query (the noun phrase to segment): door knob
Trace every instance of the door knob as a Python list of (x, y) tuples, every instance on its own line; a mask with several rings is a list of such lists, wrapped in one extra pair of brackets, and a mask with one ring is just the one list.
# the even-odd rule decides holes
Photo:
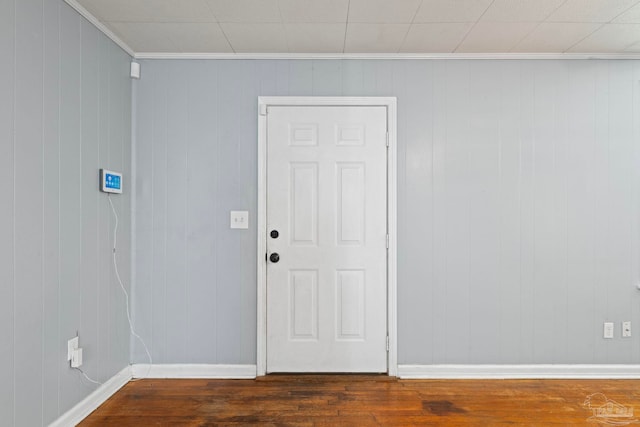
[(270, 233), (271, 238), (275, 238), (274, 239), (279, 237), (279, 232), (276, 230), (272, 230)]
[(276, 263), (278, 262), (280, 258), (278, 253), (272, 253), (269, 258), (271, 262)]

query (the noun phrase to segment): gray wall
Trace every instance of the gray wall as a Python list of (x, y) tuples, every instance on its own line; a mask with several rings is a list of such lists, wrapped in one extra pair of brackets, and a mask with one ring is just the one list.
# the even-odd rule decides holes
[[(640, 333), (622, 340), (619, 321), (632, 320), (636, 331), (640, 330), (639, 253), (638, 204), (640, 149), (640, 62), (636, 61), (350, 60), (146, 61), (142, 63), (142, 79), (137, 84), (137, 203), (135, 315), (138, 328), (152, 350), (155, 363), (255, 363), (257, 96), (262, 95), (373, 95), (398, 97), (399, 242), (398, 279), (399, 360), (400, 364), (483, 363), (639, 363)], [(229, 210), (250, 210), (250, 230), (229, 230)], [(616, 339), (602, 340), (602, 322), (616, 321)], [(134, 346), (133, 361), (145, 362), (141, 347)]]
[[(0, 174), (0, 365), (0, 425), (32, 426), (48, 424), (98, 387), (86, 381), (66, 362), (66, 342), (78, 332), (84, 352), (84, 369), (90, 377), (104, 382), (126, 366), (129, 360), (129, 336), (124, 309), (124, 299), (112, 274), (110, 244), (113, 222), (106, 197), (97, 192), (98, 167), (111, 167), (130, 176), (131, 88), (128, 72), (129, 57), (61, 0), (17, 0), (0, 2)], [(130, 197), (126, 195), (113, 200), (122, 217), (119, 239), (121, 274), (128, 279), (130, 268)]]

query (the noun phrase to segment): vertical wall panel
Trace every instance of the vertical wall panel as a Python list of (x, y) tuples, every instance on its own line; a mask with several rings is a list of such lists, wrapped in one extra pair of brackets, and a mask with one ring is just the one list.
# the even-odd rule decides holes
[[(432, 287), (427, 286), (427, 282), (433, 280), (433, 253), (434, 241), (432, 233), (433, 215), (432, 199), (421, 190), (423, 185), (433, 185), (433, 135), (434, 120), (432, 107), (435, 103), (432, 84), (435, 62), (407, 61), (397, 64), (403, 67), (398, 70), (396, 78), (404, 82), (400, 94), (405, 100), (403, 107), (405, 114), (401, 115), (398, 127), (403, 129), (405, 145), (403, 154), (398, 156), (405, 164), (405, 173), (398, 176), (398, 188), (403, 194), (398, 198), (402, 206), (406, 206), (408, 199), (414, 200), (421, 208), (410, 211), (399, 209), (398, 226), (399, 233), (407, 237), (402, 247), (402, 253), (399, 257), (398, 271), (404, 274), (408, 265), (420, 265), (421, 283), (415, 288), (413, 293), (405, 292), (409, 289), (398, 289), (398, 300), (401, 305), (407, 304), (413, 297), (425, 301), (425, 309), (420, 312), (398, 311), (398, 339), (405, 343), (402, 364), (405, 360), (420, 359), (431, 360), (432, 351), (405, 334), (411, 330), (411, 324), (419, 323), (423, 325), (423, 336), (433, 336), (433, 326)], [(408, 89), (405, 83), (409, 79), (422, 81), (417, 85)], [(429, 236), (429, 243), (425, 244), (419, 236)], [(407, 228), (408, 224), (414, 224), (413, 232), (409, 233)], [(416, 127), (406, 127), (407, 122), (417, 123)], [(402, 281), (410, 279), (404, 275), (398, 279)]]
[[(153, 120), (165, 120), (161, 116), (164, 105), (162, 95), (164, 91), (154, 89), (157, 85), (163, 83), (163, 73), (150, 74), (148, 78), (134, 82), (137, 98), (149, 98), (153, 100), (149, 108), (136, 110), (137, 126), (138, 132), (136, 136), (136, 205), (136, 228), (140, 231), (139, 236), (136, 240), (136, 286), (132, 289), (133, 319), (138, 334), (144, 337), (155, 362), (162, 363), (164, 359), (162, 350), (156, 351), (154, 338), (155, 332), (152, 306), (154, 302), (158, 305), (156, 310), (162, 312), (164, 308), (164, 301), (155, 297), (152, 285), (154, 276), (153, 253), (153, 241), (163, 239), (154, 236), (153, 198), (155, 189), (152, 185), (154, 178), (153, 162), (155, 157), (155, 151), (152, 137), (163, 129), (162, 123)], [(138, 340), (132, 340), (132, 357), (147, 364), (146, 354)], [(165, 187), (160, 185), (157, 191), (161, 191)], [(171, 173), (165, 166), (167, 176)], [(152, 68), (151, 63), (145, 70)]]
[(14, 178), (19, 190), (15, 192), (14, 245), (15, 292), (14, 297), (14, 320), (17, 332), (14, 338), (15, 420), (16, 425), (36, 425), (42, 423), (42, 395), (33, 393), (33, 385), (42, 383), (42, 256), (42, 202), (43, 198), (42, 175), (43, 166), (42, 145), (42, 118), (43, 92), (42, 77), (43, 67), (42, 2), (30, 1), (16, 2), (15, 18), (16, 22), (15, 66), (18, 71), (15, 76)]
[[(633, 113), (633, 128), (632, 135), (633, 141), (640, 141), (640, 84), (636, 83), (640, 81), (640, 64), (634, 61), (633, 68), (632, 84), (635, 82), (633, 90), (633, 105), (632, 109)], [(632, 282), (637, 283), (640, 279), (640, 239), (638, 239), (640, 231), (640, 225), (638, 221), (632, 221), (632, 244), (633, 242), (632, 257), (633, 261), (631, 267)], [(633, 191), (633, 206), (635, 219), (640, 217), (640, 197), (639, 192), (640, 188), (635, 187)], [(640, 324), (640, 304), (632, 304), (632, 312), (631, 316), (632, 324)], [(632, 359), (637, 361), (640, 357), (640, 340), (634, 340), (632, 351)], [(635, 165), (640, 164), (640, 148), (637, 143), (633, 143), (633, 161)], [(633, 181), (637, 183), (640, 182), (640, 168), (634, 168)]]
[(278, 76), (277, 71), (278, 69), (277, 64), (283, 61), (273, 60), (263, 61), (256, 65), (259, 74), (263, 78), (255, 78), (258, 85), (258, 93), (262, 93), (266, 96), (278, 94), (277, 86)]
[(393, 96), (394, 90), (394, 61), (388, 60), (376, 60), (375, 75), (375, 96)]
[(519, 125), (520, 129), (520, 218), (520, 225), (521, 229), (519, 253), (520, 257), (520, 290), (517, 301), (503, 300), (502, 304), (514, 303), (519, 305), (519, 316), (520, 324), (518, 349), (519, 353), (517, 360), (521, 363), (533, 363), (534, 346), (534, 325), (535, 260), (534, 254), (535, 244), (535, 197), (534, 193), (536, 178), (536, 166), (534, 161), (536, 149), (536, 142), (534, 137), (535, 125), (534, 117), (535, 77), (532, 61), (522, 61), (521, 66)]
[[(184, 142), (188, 127), (187, 119), (188, 103), (188, 82), (184, 79), (168, 79), (166, 88), (168, 105), (167, 112), (167, 134), (167, 194), (171, 194), (172, 203), (167, 203), (167, 259), (171, 260), (166, 267), (167, 280), (166, 297), (166, 363), (180, 363), (188, 360), (187, 333), (187, 315), (189, 307), (187, 297), (187, 210), (188, 161), (186, 146)], [(185, 63), (173, 62), (163, 62), (156, 65), (161, 69), (166, 68), (167, 76), (184, 75), (188, 69)], [(152, 188), (151, 174), (138, 170), (139, 179), (146, 179), (145, 191), (150, 192)], [(142, 219), (150, 217), (152, 211), (145, 206), (138, 203), (139, 211), (144, 208), (148, 215)], [(139, 147), (139, 158), (148, 154), (143, 147)], [(139, 133), (151, 129), (147, 129), (138, 122)], [(140, 101), (144, 107), (145, 96), (140, 94)], [(160, 90), (154, 86), (150, 86), (149, 91)], [(153, 144), (153, 140), (149, 139), (145, 144)], [(141, 298), (148, 299), (146, 294), (141, 294)], [(142, 164), (139, 159), (137, 168)], [(209, 291), (214, 292), (213, 286)], [(137, 237), (143, 235), (139, 232)]]
[[(398, 97), (399, 359), (401, 363), (628, 363), (640, 340), (602, 340), (602, 321), (638, 316), (633, 285), (634, 253), (638, 253), (638, 220), (633, 220), (637, 183), (630, 160), (638, 151), (632, 93), (634, 61), (483, 61), (283, 60), (279, 61), (210, 61), (213, 71), (203, 72), (203, 61), (144, 61), (149, 87), (140, 95), (139, 112), (143, 116), (160, 92), (167, 90), (167, 123), (159, 124), (141, 117), (137, 134), (152, 138), (139, 147), (139, 180), (147, 180), (146, 192), (158, 191), (145, 175), (145, 157), (154, 156), (154, 149), (163, 145), (162, 126), (166, 126), (168, 192), (166, 200), (167, 227), (138, 227), (138, 245), (167, 239), (166, 265), (151, 268), (141, 253), (137, 266), (157, 275), (167, 274), (165, 319), (150, 320), (150, 313), (137, 313), (156, 339), (163, 339), (174, 363), (255, 363), (255, 282), (256, 120), (258, 95), (344, 94)], [(229, 230), (229, 210), (250, 209), (250, 230)], [(149, 284), (138, 280), (136, 292), (149, 303), (139, 306), (148, 311), (161, 310)], [(140, 215), (161, 216), (163, 207), (141, 193), (138, 198)], [(199, 264), (209, 249), (203, 242), (212, 229), (216, 233), (211, 270)], [(194, 86), (212, 93), (218, 105), (214, 108), (193, 93)], [(212, 202), (197, 200), (194, 192), (210, 184)], [(183, 354), (185, 329), (190, 342), (196, 342), (197, 354)], [(195, 117), (215, 114), (213, 127), (202, 126)], [(202, 313), (204, 324), (188, 313)], [(211, 158), (210, 166), (193, 162)], [(206, 184), (193, 182), (196, 177), (209, 180)], [(214, 167), (216, 176), (210, 176), (207, 167)], [(166, 76), (166, 82), (158, 83), (158, 75)]]
[(55, 0), (45, 0), (44, 5), (44, 16), (43, 99), (43, 188), (44, 192), (43, 205), (43, 350), (43, 423), (48, 424), (57, 418), (59, 411), (57, 398), (59, 386), (58, 367), (61, 362), (59, 349), (64, 343), (59, 333), (58, 322), (60, 309), (59, 302), (59, 266), (60, 260), (59, 237), (59, 178), (60, 174), (59, 165), (60, 142), (59, 137), (59, 91), (60, 69), (59, 20), (59, 2)]
[(554, 115), (554, 178), (555, 176), (553, 201), (554, 223), (553, 231), (555, 240), (554, 257), (552, 263), (553, 278), (551, 280), (554, 286), (546, 286), (554, 297), (552, 300), (554, 324), (552, 333), (554, 344), (552, 351), (553, 355), (548, 359), (555, 361), (552, 363), (570, 363), (568, 346), (570, 341), (567, 330), (568, 321), (566, 314), (570, 303), (569, 299), (567, 273), (568, 244), (567, 231), (568, 193), (567, 179), (568, 165), (571, 160), (568, 154), (568, 130), (569, 98), (566, 89), (566, 84), (570, 78), (569, 69), (566, 63), (558, 62), (553, 65), (549, 71), (554, 75), (553, 81), (554, 89), (553, 107)]
[[(111, 276), (113, 272), (111, 239), (114, 222), (110, 206), (106, 197), (102, 195), (98, 200), (98, 267), (96, 274), (99, 282), (98, 293), (99, 306), (97, 311), (98, 319), (98, 377), (100, 382), (110, 378), (111, 367), (109, 366), (111, 342), (110, 330), (111, 320), (115, 317), (110, 304), (109, 295), (111, 291)], [(99, 94), (99, 109), (100, 113), (99, 134), (99, 163), (101, 168), (109, 168), (108, 163), (109, 158), (110, 122), (109, 108), (110, 88), (109, 82), (110, 70), (110, 53), (108, 40), (103, 39), (100, 45), (99, 66), (98, 74), (99, 80), (97, 90)]]
[[(190, 350), (190, 361), (194, 363), (205, 363), (216, 355), (217, 326), (216, 311), (212, 309), (217, 302), (211, 293), (212, 286), (218, 289), (218, 296), (239, 292), (236, 280), (216, 284), (212, 279), (222, 264), (232, 278), (240, 273), (240, 268), (236, 260), (229, 259), (220, 264), (215, 260), (215, 247), (220, 241), (219, 224), (206, 220), (219, 206), (219, 198), (212, 196), (222, 189), (226, 192), (226, 197), (232, 198), (238, 189), (238, 183), (234, 173), (220, 174), (220, 170), (213, 167), (216, 158), (211, 153), (212, 140), (206, 135), (214, 135), (220, 125), (218, 107), (226, 111), (227, 105), (218, 105), (217, 63), (208, 61), (197, 61), (188, 73), (188, 113), (187, 132), (184, 136), (187, 146), (188, 167), (187, 172), (187, 252), (189, 256), (187, 266), (189, 307), (187, 325), (187, 344)], [(228, 149), (237, 150), (239, 140), (230, 131), (224, 141)], [(239, 125), (237, 118), (230, 115), (226, 120), (231, 129), (237, 130)], [(229, 304), (235, 313), (239, 312), (239, 298), (233, 298)], [(223, 239), (224, 244), (231, 250), (239, 243)], [(235, 161), (227, 166), (234, 170), (238, 167)], [(231, 107), (237, 116), (238, 110)]]
[(500, 197), (499, 213), (500, 211), (499, 248), (500, 272), (498, 294), (498, 302), (500, 315), (499, 348), (499, 356), (495, 363), (509, 363), (519, 359), (519, 350), (521, 338), (521, 313), (520, 308), (521, 276), (520, 272), (521, 218), (521, 149), (520, 111), (521, 95), (520, 91), (522, 63), (511, 61), (501, 63), (499, 75), (502, 83), (500, 89), (499, 145)]
[[(432, 200), (432, 250), (433, 278), (429, 287), (429, 280), (424, 280), (422, 287), (431, 289), (421, 291), (425, 295), (420, 301), (429, 301), (432, 336), (424, 339), (431, 344), (423, 342), (413, 344), (418, 351), (432, 355), (432, 364), (446, 363), (446, 337), (449, 331), (439, 326), (447, 313), (446, 296), (448, 283), (447, 276), (446, 230), (447, 214), (445, 207), (446, 193), (446, 160), (448, 148), (446, 141), (448, 111), (446, 107), (448, 99), (446, 85), (436, 83), (445, 81), (447, 70), (447, 61), (436, 61), (433, 66), (432, 87), (432, 102), (433, 128), (432, 132), (433, 168), (432, 197), (427, 194), (422, 196)], [(411, 212), (409, 198), (411, 194), (408, 189), (414, 188), (413, 193), (422, 193), (420, 181), (414, 183), (410, 181), (409, 166), (412, 162), (407, 162), (405, 178), (407, 194), (407, 206), (398, 213), (399, 222), (403, 216), (408, 218)], [(423, 260), (416, 264), (409, 264), (400, 269), (401, 263), (406, 262), (411, 251), (411, 247), (404, 248), (399, 239), (399, 254), (402, 250), (407, 251), (407, 255), (398, 260), (398, 278), (405, 276), (408, 282), (413, 276), (411, 265), (426, 265)], [(411, 239), (420, 244), (421, 238), (411, 232), (414, 222), (407, 220), (406, 224), (398, 223), (399, 234), (406, 240)], [(398, 295), (406, 294), (408, 301), (415, 301), (411, 287), (398, 288)], [(412, 327), (408, 325), (406, 330), (398, 332), (399, 338), (403, 335), (410, 341), (412, 336)], [(418, 310), (408, 310), (403, 314), (398, 313), (398, 319), (412, 314), (417, 317)], [(429, 360), (429, 357), (414, 357), (403, 362), (408, 364), (412, 360)], [(412, 135), (407, 120), (407, 134)], [(411, 152), (411, 148), (407, 147), (407, 156)], [(422, 131), (416, 135), (424, 137)], [(399, 347), (399, 361), (402, 353)], [(406, 302), (409, 307), (413, 302)], [(422, 77), (416, 76), (416, 80)], [(407, 109), (411, 108), (408, 104)]]
[(272, 95), (278, 95), (282, 96), (290, 94), (289, 83), (289, 67), (290, 69), (289, 61), (279, 60), (276, 63), (276, 92)]
[(288, 75), (288, 91), (290, 96), (309, 96), (313, 95), (313, 60), (298, 60), (300, 61), (291, 60), (287, 62), (289, 66)]
[[(639, 221), (634, 211), (633, 198), (634, 188), (638, 183), (634, 181), (634, 169), (638, 167), (631, 154), (634, 150), (633, 129), (633, 93), (628, 86), (633, 85), (633, 64), (620, 61), (609, 64), (607, 80), (609, 87), (609, 144), (608, 151), (609, 181), (608, 185), (609, 203), (608, 227), (611, 246), (607, 255), (608, 273), (608, 298), (607, 313), (614, 313), (619, 338), (621, 334), (621, 321), (631, 319), (631, 311), (638, 291), (629, 285), (637, 280), (630, 267), (634, 262), (632, 255), (633, 238), (632, 234), (634, 222)], [(609, 345), (607, 359), (614, 363), (634, 363), (632, 356), (632, 339), (615, 339)]]
[[(127, 111), (130, 111), (131, 95), (130, 79), (127, 75), (129, 67), (129, 57), (114, 44), (109, 44), (109, 103), (108, 107), (109, 115), (109, 132), (107, 168), (123, 172), (123, 176), (127, 176), (125, 168), (130, 157), (130, 148), (129, 141), (131, 132), (127, 125)], [(109, 285), (110, 294), (109, 298), (110, 312), (109, 335), (110, 341), (107, 371), (112, 376), (122, 369), (130, 359), (124, 355), (130, 354), (130, 334), (126, 313), (125, 296), (116, 275), (112, 273)], [(129, 264), (130, 256), (129, 246), (130, 222), (130, 207), (126, 201), (129, 196), (130, 181), (123, 184), (123, 190), (128, 193), (121, 195), (113, 195), (112, 199), (118, 218), (117, 249), (116, 256), (120, 278), (125, 289), (129, 294), (131, 289)]]
[[(108, 323), (109, 311), (107, 294), (108, 290), (109, 263), (111, 252), (109, 248), (109, 223), (110, 213), (106, 198), (97, 197), (95, 201), (96, 205), (96, 220), (97, 228), (95, 236), (96, 240), (95, 252), (97, 257), (96, 268), (92, 273), (96, 282), (96, 298), (97, 302), (95, 315), (96, 319), (96, 377), (97, 381), (103, 381), (107, 376), (104, 362), (109, 358), (106, 350), (108, 346)], [(105, 39), (99, 38), (97, 45), (98, 52), (96, 57), (97, 65), (95, 80), (96, 85), (94, 89), (97, 93), (97, 105), (98, 128), (95, 136), (96, 140), (96, 161), (100, 168), (104, 167), (105, 151), (105, 142), (108, 138), (108, 122), (103, 119), (107, 110), (106, 106), (108, 101), (107, 96), (108, 90), (106, 66), (108, 59), (106, 47), (108, 43)]]
[[(596, 136), (596, 131), (603, 121), (606, 127), (606, 117), (602, 113), (606, 105), (600, 102), (597, 92), (606, 88), (599, 84), (596, 86), (596, 63), (584, 65), (573, 61), (570, 65), (572, 78), (569, 83), (569, 156), (572, 160), (569, 165), (567, 184), (568, 198), (567, 224), (568, 256), (567, 268), (568, 274), (568, 289), (570, 302), (567, 313), (568, 325), (568, 333), (572, 340), (573, 353), (580, 352), (585, 361), (592, 362), (596, 360), (594, 344), (602, 338), (602, 322), (594, 319), (600, 305), (595, 303), (597, 290), (606, 288), (598, 286), (599, 280), (597, 271), (601, 268), (599, 252), (606, 249), (598, 244), (598, 235), (604, 231), (598, 224), (598, 212), (606, 201), (602, 200), (595, 204), (605, 190), (602, 185), (606, 180), (607, 171), (600, 168), (601, 162), (595, 163), (600, 154), (599, 146), (606, 145), (606, 138), (602, 140), (602, 134)], [(592, 89), (596, 87), (596, 98)]]
[[(256, 334), (257, 314), (255, 309), (257, 302), (256, 286), (256, 263), (251, 266), (241, 266), (239, 275), (240, 287), (240, 310), (242, 314), (240, 322), (240, 346), (238, 350), (241, 363), (250, 364), (254, 363), (256, 351)], [(257, 135), (257, 120), (245, 126), (241, 126), (238, 163), (238, 173), (253, 182), (257, 182), (257, 152), (255, 142), (255, 135)], [(259, 74), (258, 61), (243, 61), (242, 72), (244, 84), (243, 89), (243, 95), (240, 101), (240, 110), (256, 117), (258, 113), (257, 98), (261, 93), (261, 82), (266, 76)], [(240, 234), (240, 252), (253, 259), (257, 259), (257, 250), (255, 238), (257, 227), (257, 199), (250, 187), (240, 185), (239, 200), (241, 206), (250, 212), (249, 232)]]
[[(592, 296), (595, 301), (600, 301), (600, 304), (593, 304), (593, 312), (589, 320), (595, 332), (589, 336), (593, 341), (593, 359), (606, 359), (609, 352), (609, 345), (611, 341), (602, 339), (602, 323), (611, 320), (607, 312), (608, 298), (609, 273), (607, 260), (610, 249), (608, 216), (609, 212), (609, 139), (610, 130), (608, 113), (609, 103), (609, 64), (605, 61), (596, 61), (592, 67), (592, 80), (594, 95), (594, 117), (590, 129), (593, 135), (586, 150), (592, 155), (592, 163), (588, 165), (589, 175), (589, 201), (593, 208), (591, 215), (584, 215), (592, 221), (595, 228), (592, 238), (592, 250), (583, 256), (590, 257), (591, 266), (584, 272), (593, 276), (591, 285), (584, 289), (585, 293), (584, 300)], [(604, 286), (596, 286), (601, 282)]]
[(469, 199), (470, 191), (469, 170), (469, 145), (472, 140), (469, 123), (469, 105), (466, 101), (470, 97), (469, 61), (447, 62), (446, 90), (447, 96), (445, 107), (446, 113), (447, 150), (445, 160), (447, 166), (445, 174), (446, 185), (444, 193), (443, 208), (447, 217), (447, 235), (445, 247), (447, 284), (444, 304), (448, 307), (444, 318), (440, 320), (441, 326), (446, 328), (445, 341), (445, 354), (450, 363), (463, 363), (469, 356), (470, 302), (469, 298), (470, 276), (469, 268), (470, 260), (470, 246), (469, 248), (471, 207)]
[[(132, 294), (133, 272), (131, 261), (132, 257), (131, 250), (133, 246), (132, 233), (132, 195), (131, 190), (133, 169), (132, 165), (131, 146), (132, 122), (132, 80), (129, 75), (131, 57), (125, 52), (112, 43), (110, 48), (116, 52), (118, 65), (115, 71), (119, 78), (119, 86), (121, 107), (120, 114), (123, 129), (120, 142), (121, 169), (124, 175), (128, 177), (127, 194), (122, 198), (123, 210), (123, 235), (120, 240), (121, 268), (129, 295)], [(120, 311), (120, 328), (116, 335), (123, 345), (115, 360), (115, 366), (116, 372), (130, 363), (130, 343), (132, 338), (127, 330), (129, 326), (126, 317)]]
[[(124, 97), (122, 92), (120, 71), (122, 66), (119, 60), (120, 50), (112, 46), (108, 46), (108, 53), (109, 62), (106, 69), (109, 89), (108, 94), (107, 113), (109, 121), (109, 131), (106, 151), (108, 156), (103, 161), (103, 167), (123, 173), (122, 142), (125, 132), (123, 124), (124, 117), (123, 107)], [(109, 313), (108, 334), (110, 345), (105, 349), (108, 357), (105, 367), (105, 373), (110, 376), (116, 373), (120, 364), (118, 359), (122, 352), (128, 352), (129, 336), (123, 333), (128, 327), (126, 318), (125, 297), (123, 293), (115, 271), (115, 267), (111, 264), (107, 281)], [(111, 195), (111, 201), (115, 209), (118, 219), (117, 235), (115, 236), (116, 256), (119, 276), (125, 289), (129, 290), (128, 276), (125, 263), (129, 256), (125, 246), (125, 237), (127, 233), (127, 213), (123, 197), (119, 195)], [(110, 248), (114, 246), (113, 230), (115, 229), (115, 219), (111, 216), (109, 244)], [(123, 180), (123, 191), (128, 190), (128, 182)], [(111, 205), (107, 201), (107, 212), (112, 216)], [(101, 195), (102, 199), (107, 195)]]
[(0, 170), (4, 171), (0, 180), (0, 209), (0, 283), (4, 284), (0, 288), (0, 339), (9, 345), (0, 346), (0, 417), (11, 426), (14, 422), (14, 404), (15, 400), (14, 389), (14, 357), (13, 353), (14, 333), (14, 218), (14, 105), (15, 90), (14, 83), (15, 57), (15, 5), (13, 1), (0, 2), (0, 53), (4, 59), (0, 63), (0, 142)]
[(358, 96), (362, 94), (362, 89), (363, 81), (362, 77), (363, 73), (363, 61), (357, 60), (346, 60), (342, 62), (341, 71), (342, 69), (342, 96)]
[[(152, 209), (148, 216), (141, 216), (140, 221), (149, 222), (148, 226), (155, 230), (167, 228), (167, 211), (169, 196), (168, 190), (167, 163), (168, 165), (167, 118), (168, 111), (167, 93), (166, 89), (154, 91), (154, 107), (149, 113), (153, 122), (153, 155), (150, 160), (153, 164), (153, 168), (148, 178), (160, 185), (154, 185), (152, 195)], [(154, 321), (150, 324), (141, 322), (141, 326), (158, 325), (152, 330), (151, 341), (147, 345), (153, 346), (153, 358), (156, 363), (162, 363), (166, 358), (166, 340), (163, 336), (166, 332), (166, 306), (168, 302), (166, 298), (167, 286), (166, 271), (163, 267), (167, 261), (167, 234), (153, 236), (153, 244), (148, 254), (153, 258), (148, 271), (151, 278), (150, 283), (153, 297), (139, 302), (147, 307), (153, 307), (152, 311), (146, 311), (152, 315)], [(167, 82), (166, 69), (152, 76), (154, 86), (166, 88)], [(142, 330), (140, 332), (149, 337), (149, 331)], [(136, 341), (135, 346), (140, 346)], [(151, 142), (150, 138), (146, 143)]]
[(231, 61), (218, 64), (218, 103), (216, 111), (217, 125), (215, 157), (217, 171), (215, 185), (216, 212), (215, 231), (216, 235), (215, 260), (216, 271), (215, 276), (216, 300), (215, 324), (220, 326), (216, 331), (215, 356), (218, 363), (232, 363), (240, 358), (240, 330), (221, 327), (230, 321), (234, 324), (241, 325), (239, 276), (245, 264), (237, 255), (240, 248), (240, 241), (235, 230), (229, 230), (229, 210), (236, 210), (235, 206), (241, 202), (242, 184), (244, 180), (237, 172), (239, 163), (246, 160), (239, 157), (239, 149), (242, 137), (241, 127), (245, 124), (242, 119), (241, 101), (237, 94), (243, 93), (243, 82), (236, 78), (241, 75), (246, 78), (242, 72), (245, 61), (236, 62)]
[(314, 96), (339, 96), (342, 92), (342, 72), (341, 67), (342, 63), (339, 61), (314, 60), (312, 65), (313, 93)]
[[(68, 307), (60, 312), (60, 335), (64, 342), (77, 334), (81, 325), (81, 284), (80, 280), (81, 258), (81, 160), (81, 89), (79, 84), (81, 77), (81, 22), (74, 11), (62, 7), (60, 16), (61, 22), (60, 41), (61, 45), (60, 116), (60, 250), (62, 255), (60, 265), (60, 299), (69, 303)], [(69, 370), (66, 364), (60, 363), (60, 410), (64, 412), (70, 408), (85, 394), (78, 384), (77, 374)], [(64, 357), (62, 350), (60, 356)]]
[[(166, 84), (163, 73), (149, 74), (149, 78), (137, 80), (133, 84), (137, 99), (149, 97), (154, 100), (150, 108), (139, 109), (135, 112), (136, 128), (143, 130), (137, 132), (135, 142), (136, 156), (136, 208), (135, 213), (137, 230), (143, 230), (136, 240), (136, 264), (135, 285), (132, 290), (133, 318), (137, 333), (143, 336), (155, 363), (162, 363), (167, 360), (160, 338), (158, 348), (156, 348), (156, 333), (167, 334), (154, 327), (154, 316), (156, 312), (164, 312), (164, 287), (162, 282), (153, 288), (154, 279), (167, 275), (167, 270), (161, 270), (154, 276), (154, 241), (162, 241), (161, 237), (155, 237), (153, 232), (155, 220), (152, 209), (163, 204), (155, 204), (155, 191), (165, 194), (166, 186), (160, 184), (156, 188), (152, 186), (155, 179), (154, 171), (156, 151), (164, 155), (164, 150), (155, 148), (153, 142), (155, 134), (162, 135), (166, 132), (162, 123), (166, 123)], [(148, 363), (146, 352), (138, 340), (134, 339), (131, 343), (131, 356), (142, 363)], [(159, 166), (162, 171), (160, 181), (168, 184), (172, 178), (167, 163)], [(161, 136), (157, 145), (162, 147), (163, 141)], [(164, 90), (156, 90), (159, 85)]]
[(556, 103), (555, 97), (558, 90), (556, 81), (561, 74), (555, 69), (556, 63), (534, 63), (535, 74), (533, 108), (535, 126), (533, 136), (535, 145), (534, 160), (535, 165), (534, 202), (534, 249), (533, 261), (535, 270), (533, 293), (534, 315), (533, 346), (534, 360), (539, 360), (543, 363), (553, 363), (555, 348), (563, 345), (552, 338), (555, 330), (562, 328), (562, 324), (555, 317), (555, 305), (558, 299), (548, 300), (555, 290), (561, 290), (561, 285), (557, 280), (560, 276), (557, 262), (561, 259), (559, 226), (565, 226), (557, 222), (562, 219), (558, 214), (555, 195), (561, 188), (562, 177), (557, 169), (556, 156), (556, 148), (560, 143), (555, 133)]
[[(86, 358), (83, 369), (91, 378), (98, 378), (98, 291), (100, 282), (97, 274), (99, 262), (98, 233), (98, 204), (100, 195), (96, 190), (96, 175), (99, 168), (99, 93), (96, 89), (99, 81), (99, 54), (100, 32), (88, 22), (81, 20), (82, 37), (81, 42), (81, 147), (82, 158), (81, 167), (81, 187), (80, 191), (81, 207), (81, 268), (80, 272), (81, 294), (81, 330), (83, 354)], [(89, 389), (96, 389), (96, 384), (84, 384)]]
[[(135, 192), (137, 200), (144, 199), (146, 203), (137, 203), (131, 214), (135, 217), (136, 227), (152, 230), (154, 222), (151, 211), (153, 204), (146, 200), (153, 200), (150, 185), (154, 178), (152, 171), (152, 166), (155, 152), (150, 144), (152, 137), (154, 126), (153, 120), (158, 118), (157, 114), (162, 114), (162, 109), (166, 107), (166, 102), (162, 102), (163, 91), (151, 92), (150, 88), (154, 85), (154, 81), (163, 79), (161, 75), (156, 75), (144, 80), (132, 80), (131, 89), (135, 100), (142, 94), (154, 97), (153, 107), (144, 111), (135, 111), (134, 121), (148, 131), (136, 134), (134, 158), (137, 158), (141, 147), (145, 147), (145, 151), (153, 154), (140, 157), (136, 165), (139, 174), (131, 177), (131, 189)], [(151, 307), (156, 297), (155, 293), (151, 298), (139, 298), (140, 294), (152, 294), (151, 289), (154, 253), (151, 247), (153, 239), (152, 234), (146, 234), (149, 238), (137, 240), (132, 248), (135, 252), (132, 257), (136, 260), (135, 272), (132, 276), (132, 284), (137, 282), (139, 286), (131, 286), (131, 307), (132, 323), (137, 334), (146, 337), (145, 342), (155, 362), (162, 363), (164, 356), (162, 350), (157, 355), (154, 348), (152, 321), (153, 310), (145, 308)], [(131, 337), (131, 355), (138, 355), (143, 363), (149, 363), (148, 357), (141, 342), (136, 337)], [(163, 308), (163, 301), (159, 300), (157, 311), (161, 312)], [(160, 285), (155, 288), (162, 292), (164, 286)], [(163, 186), (159, 186), (157, 191), (162, 191)], [(161, 126), (159, 132), (163, 132)]]
[(499, 259), (499, 231), (500, 217), (499, 213), (500, 165), (499, 115), (499, 81), (495, 80), (496, 64), (483, 62), (474, 67), (474, 71), (470, 73), (470, 134), (475, 136), (469, 139), (469, 218), (469, 276), (470, 319), (482, 318), (483, 322), (470, 321), (470, 352), (479, 363), (490, 363), (498, 358), (500, 337), (499, 314), (500, 289), (496, 285), (499, 281), (500, 264)]
[(377, 74), (378, 68), (378, 64), (382, 61), (363, 61), (362, 76), (361, 75), (362, 82), (360, 95), (365, 96), (375, 96), (377, 93), (378, 76)]

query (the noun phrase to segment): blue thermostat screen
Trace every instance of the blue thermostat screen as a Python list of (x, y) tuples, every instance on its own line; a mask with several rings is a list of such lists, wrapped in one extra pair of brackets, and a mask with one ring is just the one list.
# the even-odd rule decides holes
[(120, 190), (121, 188), (121, 177), (119, 176), (107, 173), (105, 177), (105, 182), (106, 188)]
[(100, 191), (107, 193), (122, 193), (122, 174), (120, 173), (104, 169), (100, 169)]

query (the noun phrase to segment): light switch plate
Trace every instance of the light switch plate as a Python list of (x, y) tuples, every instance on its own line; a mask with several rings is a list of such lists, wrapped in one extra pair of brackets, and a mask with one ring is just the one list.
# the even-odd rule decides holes
[(230, 211), (230, 228), (235, 229), (249, 229), (248, 219), (249, 221), (249, 215), (248, 211)]

